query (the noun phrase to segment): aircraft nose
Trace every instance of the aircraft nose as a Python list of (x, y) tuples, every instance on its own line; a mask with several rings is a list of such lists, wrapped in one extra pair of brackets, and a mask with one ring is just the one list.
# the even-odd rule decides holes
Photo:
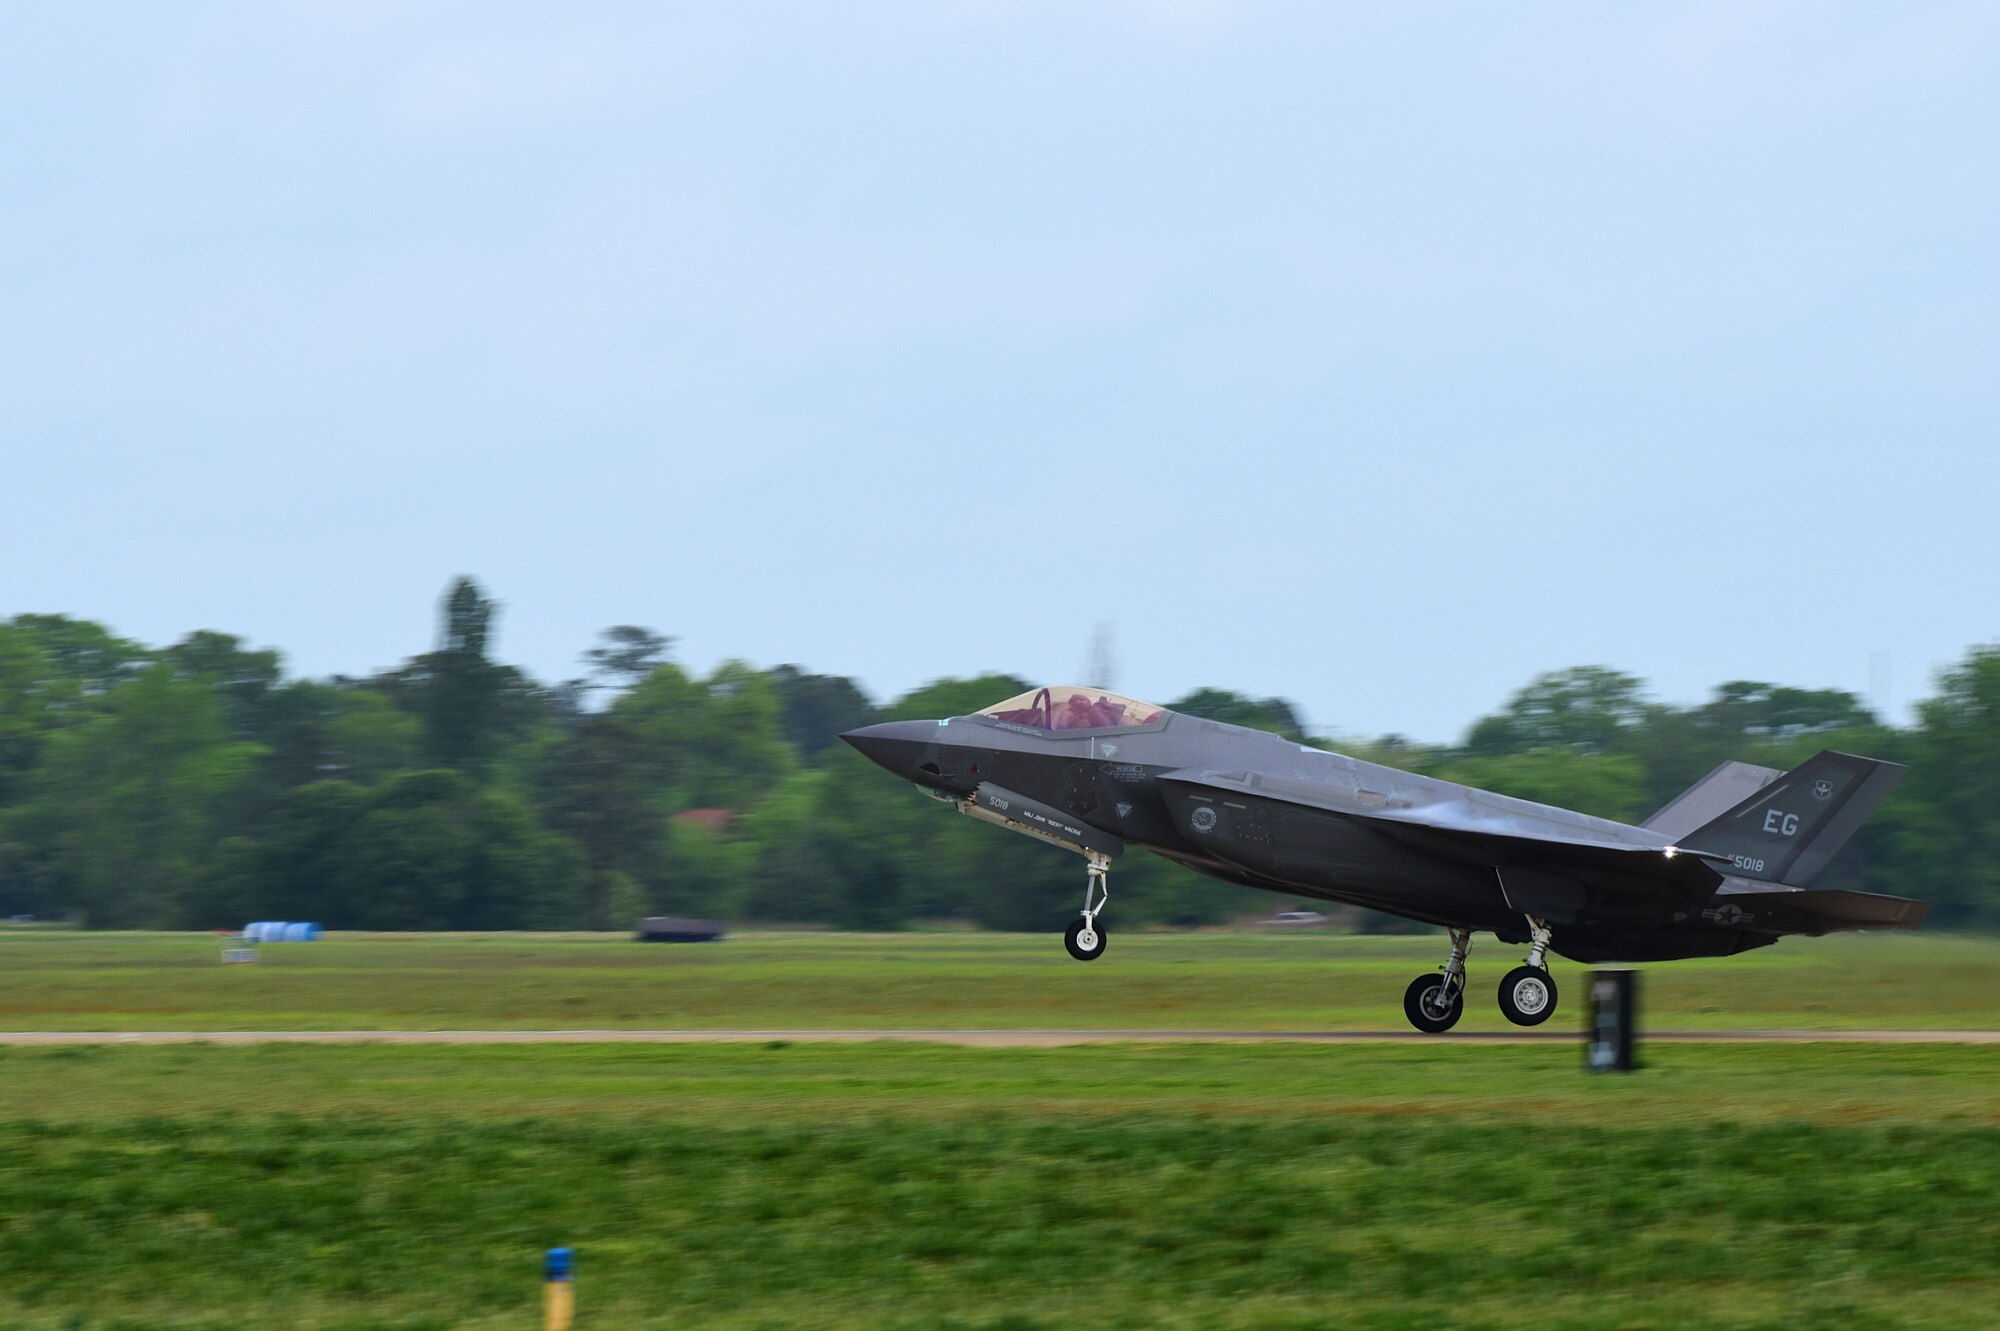
[(917, 771), (926, 749), (935, 744), (936, 722), (919, 720), (881, 723), (842, 733), (840, 738), (880, 766), (906, 780), (922, 781), (925, 777)]

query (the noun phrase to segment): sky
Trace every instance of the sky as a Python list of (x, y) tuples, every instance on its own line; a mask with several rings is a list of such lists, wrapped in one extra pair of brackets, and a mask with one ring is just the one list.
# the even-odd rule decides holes
[(1317, 731), (1451, 741), (1540, 671), (1600, 663), (1641, 676), (1660, 700), (1692, 704), (1733, 678), (1852, 690), (1901, 716), (1970, 645), (2000, 639), (2000, 7), (1978, 4), (1215, 4), (1205, 0), (711, 5), (438, 3), (0, 4), (0, 610), (73, 613), (157, 646), (208, 628), (281, 649), (296, 674), (366, 674), (431, 648), (442, 589), (470, 573), (502, 604), (495, 654), (553, 682), (612, 624), (652, 626), (698, 671), (731, 657), (854, 676), (876, 697), (987, 669), (1076, 683), (1105, 624), (1123, 692), (1164, 702), (1204, 684), (1293, 699)]

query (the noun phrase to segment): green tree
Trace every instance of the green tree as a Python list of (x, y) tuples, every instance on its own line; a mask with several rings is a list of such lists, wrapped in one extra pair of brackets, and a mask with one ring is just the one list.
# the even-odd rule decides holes
[(1696, 711), (1696, 721), (1706, 729), (1726, 735), (1783, 738), (1848, 729), (1866, 729), (1878, 724), (1873, 714), (1853, 693), (1830, 689), (1809, 690), (1752, 681), (1734, 681), (1717, 686), (1711, 700)]
[[(869, 779), (868, 765), (856, 755), (857, 764), (843, 764), (839, 773), (806, 769), (795, 771), (774, 786), (764, 799), (743, 815), (737, 830), (754, 855), (747, 871), (718, 909), (733, 917), (772, 921), (814, 922), (830, 920), (835, 914), (834, 900), (840, 892), (820, 834), (823, 824), (819, 805), (825, 787), (835, 780)], [(895, 837), (894, 830), (883, 828), (883, 835)]]
[(817, 854), (824, 866), (825, 879), (819, 886), (828, 922), (845, 929), (898, 930), (910, 922), (910, 856), (868, 816), (874, 794), (851, 782), (835, 779), (822, 783), (816, 809)]
[(1836, 690), (1803, 690), (1745, 680), (1718, 685), (1708, 702), (1688, 710), (1649, 704), (1620, 740), (1625, 750), (1639, 757), (1643, 765), (1643, 799), (1647, 811), (1658, 808), (1725, 760), (1743, 760), (1780, 768), (1792, 766), (1821, 747), (1851, 742), (1860, 752), (1877, 753), (1887, 738), (1875, 717), (1851, 694)]
[(265, 737), (270, 751), (264, 769), (273, 786), (280, 791), (320, 781), (343, 780), (372, 786), (396, 772), (416, 768), (422, 748), (422, 722), (398, 709), (387, 696), (365, 689), (301, 680), (274, 689), (265, 706)]
[(180, 678), (208, 683), (217, 693), (232, 731), (239, 739), (259, 740), (264, 737), (269, 699), (282, 678), (281, 658), (276, 651), (246, 651), (239, 637), (205, 629), (189, 635), (160, 654)]
[(49, 658), (33, 634), (8, 624), (0, 624), (0, 809), (5, 809), (20, 793), (22, 783), (39, 760), (46, 735), (61, 721), (63, 696)]
[(779, 703), (781, 734), (807, 762), (816, 761), (835, 746), (842, 732), (868, 725), (875, 719), (875, 706), (850, 678), (809, 674), (795, 665), (781, 665), (768, 673)]
[(369, 804), (368, 790), (352, 781), (333, 779), (298, 786), (286, 792), (264, 826), (254, 861), (254, 880), (244, 892), (254, 903), (249, 914), (264, 918), (315, 921), (331, 927), (353, 924), (360, 918), (356, 908), (367, 889), (359, 877), (359, 828)]
[(213, 689), (178, 677), (172, 666), (162, 662), (114, 685), (88, 720), (53, 734), (35, 780), (34, 802), (40, 806), (38, 822), (62, 862), (71, 905), (81, 920), (95, 926), (207, 924), (211, 915), (203, 896), (203, 876), (223, 830), (221, 813), (249, 776), (261, 748), (232, 739)]
[[(1113, 929), (1142, 924), (1161, 924), (1188, 927), (1219, 924), (1244, 913), (1285, 908), (1283, 899), (1206, 877), (1155, 855), (1134, 850), (1116, 860), (1111, 876), (1112, 907), (1106, 918)], [(1037, 928), (1061, 927), (1082, 906), (1083, 862), (1074, 858), (1067, 864), (1070, 899), (1058, 898), (1051, 913), (1056, 919), (1037, 921)]]
[(372, 793), (349, 842), (333, 853), (351, 869), (355, 882), (341, 925), (371, 929), (445, 929), (466, 926), (464, 905), (472, 892), (469, 869), (476, 850), (476, 835), (468, 815), (477, 787), (460, 771), (444, 769), (413, 772), (396, 776)]
[(580, 849), (587, 871), (585, 919), (598, 928), (611, 927), (622, 912), (613, 909), (612, 899), (622, 893), (629, 902), (639, 881), (651, 878), (662, 861), (672, 756), (648, 746), (636, 727), (615, 710), (584, 715), (572, 730), (555, 738), (540, 754), (533, 781), (537, 804), (547, 825), (570, 838)]
[(1633, 755), (1582, 753), (1568, 749), (1547, 748), (1499, 756), (1471, 756), (1445, 763), (1432, 773), (1445, 779), (1517, 798), (1621, 821), (1635, 821), (1650, 812), (1643, 790), (1641, 761)]
[(593, 896), (587, 904), (584, 927), (596, 929), (620, 929), (635, 928), (635, 922), (644, 918), (650, 908), (642, 888), (630, 875), (615, 871), (608, 875), (602, 887), (601, 896)]
[(583, 907), (583, 861), (573, 844), (538, 827), (527, 808), (508, 794), (478, 788), (464, 773), (442, 769), (402, 774), (371, 792), (345, 850), (333, 853), (352, 873), (357, 888), (348, 895), (347, 927), (386, 929), (504, 929), (576, 927)]
[(1293, 705), (1281, 698), (1254, 699), (1229, 690), (1214, 688), (1202, 688), (1167, 706), (1169, 710), (1208, 719), (1280, 734), (1296, 743), (1305, 742), (1304, 727)]
[(904, 695), (884, 709), (884, 720), (937, 719), (972, 714), (1027, 691), (1030, 686), (1014, 676), (1003, 674), (987, 674), (969, 678), (943, 678), (932, 681)]
[(118, 637), (99, 624), (62, 615), (22, 614), (11, 620), (11, 627), (31, 635), (46, 657), (56, 678), (73, 681), (83, 697), (100, 697), (147, 666), (152, 654), (140, 643)]
[(601, 687), (628, 688), (668, 661), (674, 640), (647, 628), (630, 625), (619, 625), (603, 630), (600, 644), (584, 652), (584, 659)]
[(1938, 694), (1918, 705), (1920, 726), (1910, 750), (1911, 773), (1885, 810), (1894, 839), (1886, 876), (1899, 885), (1881, 887), (1933, 900), (1937, 925), (2000, 927), (2000, 644), (1974, 648), (1963, 661), (1941, 673)]
[(743, 662), (726, 662), (704, 680), (692, 680), (675, 665), (661, 666), (617, 700), (609, 711), (617, 724), (628, 726), (647, 754), (652, 773), (672, 781), (657, 803), (664, 813), (696, 807), (746, 808), (793, 766), (793, 757), (781, 734), (779, 701), (769, 679)]
[(478, 772), (495, 753), (505, 672), (488, 659), (488, 644), (496, 606), (470, 577), (459, 577), (448, 590), (443, 602), (441, 641), (437, 650), (418, 661), (414, 680), (424, 723), (425, 759), (436, 766)]
[(1617, 747), (1643, 713), (1643, 686), (1637, 678), (1600, 666), (1583, 666), (1541, 675), (1515, 694), (1501, 713), (1483, 719), (1472, 728), (1465, 745), (1466, 752), (1480, 757), (1527, 752), (1538, 748), (1559, 747), (1590, 753), (1606, 753)]
[[(688, 821), (669, 821), (662, 855), (646, 897), (649, 907), (659, 913), (703, 917), (733, 915), (756, 865), (757, 847), (732, 831)], [(633, 921), (613, 921), (615, 927), (628, 927)]]

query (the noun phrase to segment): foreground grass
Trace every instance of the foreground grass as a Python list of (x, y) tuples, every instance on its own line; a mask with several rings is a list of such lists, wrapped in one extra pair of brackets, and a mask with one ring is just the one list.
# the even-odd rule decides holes
[(1009, 1116), (1062, 1118), (1163, 1113), (1214, 1118), (1389, 1116), (1425, 1124), (1444, 1121), (1617, 1128), (1732, 1123), (2000, 1128), (2000, 1051), (1990, 1046), (1653, 1045), (1643, 1071), (1629, 1076), (1586, 1076), (1577, 1046), (1446, 1046), (1170, 1045), (981, 1050), (916, 1044), (772, 1044), (766, 1045), (174, 1046), (0, 1048), (0, 1118), (75, 1123), (286, 1114), (425, 1116), (472, 1119), (608, 1117), (703, 1126), (895, 1118), (930, 1123)]
[[(323, 943), (266, 946), (257, 965), (221, 966), (217, 941), (206, 936), (0, 931), (0, 1030), (266, 1029), (837, 1028), (1402, 1029), (1401, 994), (1409, 979), (1442, 961), (1442, 938), (1279, 934), (1115, 934), (1108, 956), (1087, 966), (1068, 961), (1054, 935), (932, 934), (748, 934), (714, 946), (647, 946), (608, 936), (337, 936)], [(2000, 940), (1917, 934), (1796, 939), (1744, 956), (1645, 967), (1645, 1020), (1655, 1029), (2000, 1029)], [(1491, 987), (1521, 952), (1484, 937), (1474, 946), (1472, 987), (1462, 1031), (1505, 1030)], [(1567, 1020), (1582, 1018), (1582, 968), (1557, 961)]]
[(1991, 1131), (1782, 1125), (1602, 1129), (1452, 1122), (1416, 1129), (1401, 1120), (1122, 1115), (916, 1124), (903, 1120), (693, 1126), (593, 1119), (474, 1122), (444, 1118), (181, 1119), (0, 1126), (0, 1315), (10, 1326), (419, 1328), (533, 1326), (537, 1253), (558, 1242), (577, 1246), (587, 1327), (972, 1328), (1646, 1327), (1785, 1328), (1990, 1327), (2000, 1316), (2000, 1136)]
[[(1131, 1045), (1050, 1050), (770, 1043), (745, 1045), (62, 1047), (0, 1049), (0, 1328), (497, 1328), (535, 1325), (537, 1254), (555, 1242), (579, 1247), (583, 1328), (1311, 1328), (1989, 1328), (2000, 1324), (2000, 1054), (1990, 1046), (1650, 1046), (1636, 1076), (1586, 1076), (1576, 1046)], [(350, 938), (266, 950), (257, 966), (219, 966), (214, 940), (184, 936), (0, 934), (0, 1026), (17, 1029), (1041, 1027), (1395, 1029), (1402, 984), (1437, 961), (1436, 939), (1223, 935), (1120, 935), (1104, 962), (1078, 967), (1050, 939), (984, 935), (748, 936), (714, 948), (645, 947), (610, 938)], [(1649, 967), (1643, 1002), (1653, 1028), (2000, 1028), (2000, 942), (1923, 936), (1802, 940), (1740, 958)], [(1484, 941), (1475, 953), (1475, 998), (1516, 951)], [(1580, 970), (1564, 966), (1570, 1018), (1580, 1018)], [(1463, 1028), (1506, 1029), (1483, 1000)]]
[(872, 1329), (1289, 1328), (1986, 1328), (2000, 1323), (2000, 1108), (1990, 1047), (1654, 1046), (1647, 1069), (1625, 1078), (1586, 1075), (1572, 1047), (1195, 1045), (1015, 1049), (773, 1045), (74, 1047), (0, 1049), (0, 1326), (84, 1331), (261, 1326), (379, 1331), (535, 1326), (539, 1251), (558, 1242), (579, 1248), (582, 1328)]

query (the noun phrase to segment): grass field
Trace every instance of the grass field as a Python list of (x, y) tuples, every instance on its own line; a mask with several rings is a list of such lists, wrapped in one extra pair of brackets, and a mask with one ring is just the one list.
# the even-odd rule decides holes
[(37, 1327), (272, 1326), (386, 1328), (534, 1326), (536, 1254), (555, 1242), (578, 1247), (585, 1327), (1191, 1328), (1424, 1327), (1989, 1327), (2000, 1323), (2000, 1128), (1991, 1050), (1958, 1046), (1667, 1046), (1631, 1078), (1588, 1077), (1564, 1047), (1178, 1046), (1009, 1050), (781, 1045), (342, 1048), (80, 1047), (0, 1050), (0, 1325)]
[[(1072, 1327), (1301, 1331), (1305, 1328), (1989, 1328), (2000, 1326), (2000, 1049), (1991, 1046), (1655, 1045), (1630, 1077), (1589, 1076), (1574, 1045), (1121, 1045), (1029, 1050), (769, 1042), (743, 1044), (460, 1046), (76, 1046), (0, 1049), (0, 1328), (291, 1327), (368, 1331), (539, 1326), (539, 1251), (560, 1242), (579, 1249), (579, 1331), (619, 1327), (1044, 1331)], [(350, 940), (267, 950), (258, 967), (220, 967), (208, 939), (0, 934), (0, 995), (14, 1027), (551, 1026), (1332, 1026), (1391, 1027), (1402, 982), (1429, 953), (1411, 940), (1142, 936), (1090, 967), (1047, 957), (1048, 941), (968, 935), (746, 938), (713, 949), (522, 939)], [(1667, 1008), (1676, 1024), (1994, 1027), (1993, 943), (1862, 938), (1697, 966)], [(1743, 1005), (1734, 1023), (1705, 1011), (1711, 985)], [(1147, 1001), (1179, 994), (1182, 1007), (1147, 1021)], [(1647, 998), (1660, 998), (1675, 967), (1656, 967)], [(1512, 953), (1488, 946), (1487, 975)]]
[[(617, 936), (338, 936), (321, 943), (265, 946), (256, 965), (221, 966), (217, 940), (195, 935), (84, 934), (0, 930), (0, 1030), (288, 1029), (959, 1028), (1402, 1030), (1401, 993), (1410, 979), (1443, 961), (1443, 939), (1315, 934), (1115, 934), (1103, 960), (1074, 963), (1054, 936), (934, 933), (892, 935), (748, 934), (717, 945), (639, 945)], [(2000, 940), (1916, 934), (1797, 939), (1739, 957), (1666, 963), (1645, 968), (1645, 1019), (1656, 1029), (2000, 1029)], [(1494, 1007), (1492, 989), (1523, 952), (1485, 937), (1475, 944), (1464, 1031), (1511, 1031)], [(1555, 961), (1565, 997), (1558, 1024), (1580, 1018), (1582, 967)]]

